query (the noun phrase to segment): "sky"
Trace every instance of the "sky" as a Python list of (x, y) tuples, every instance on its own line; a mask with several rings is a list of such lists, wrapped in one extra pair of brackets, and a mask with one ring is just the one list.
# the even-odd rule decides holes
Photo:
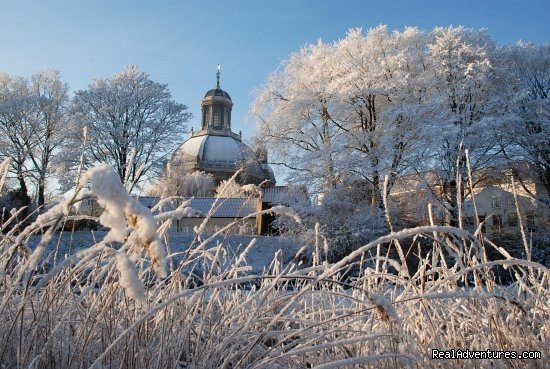
[(305, 45), (319, 41), (332, 42), (344, 37), (349, 28), (361, 27), (365, 30), (386, 23), (390, 30), (414, 26), (427, 31), (437, 26), (462, 25), (473, 28), (486, 28), (491, 37), (500, 45), (519, 42), (550, 43), (550, 27), (548, 23), (550, 0), (404, 0), (382, 1), (360, 0), (211, 0), (207, 1), (175, 0), (64, 0), (0, 0), (0, 72), (28, 76), (45, 67), (57, 69), (73, 91), (87, 88), (92, 79), (109, 77), (130, 65), (136, 65), (156, 82), (166, 83), (176, 101), (186, 104), (194, 115), (188, 126), (198, 130), (200, 119), (200, 102), (206, 91), (214, 87), (217, 63), (222, 65), (221, 86), (233, 99), (232, 127), (234, 132), (242, 131), (245, 139), (250, 138), (254, 129), (253, 123), (244, 121), (253, 98), (252, 91), (261, 87), (269, 74), (278, 68), (285, 59)]

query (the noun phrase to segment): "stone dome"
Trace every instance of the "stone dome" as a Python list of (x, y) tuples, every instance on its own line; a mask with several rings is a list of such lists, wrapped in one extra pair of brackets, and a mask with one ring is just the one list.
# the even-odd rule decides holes
[(244, 169), (238, 179), (242, 183), (251, 183), (258, 184), (266, 180), (276, 183), (273, 172), (267, 163), (262, 163), (258, 158), (252, 149), (242, 142), (239, 136), (231, 132), (207, 132), (202, 131), (195, 133), (174, 152), (171, 162), (172, 168), (178, 167), (178, 171), (188, 172), (197, 171), (203, 171), (212, 174), (216, 183), (229, 178), (239, 169)]

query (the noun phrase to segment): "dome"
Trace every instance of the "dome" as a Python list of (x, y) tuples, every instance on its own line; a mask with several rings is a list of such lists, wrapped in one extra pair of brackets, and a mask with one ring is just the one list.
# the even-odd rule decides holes
[(207, 92), (204, 97), (204, 98), (211, 97), (223, 97), (229, 100), (231, 100), (231, 98), (229, 94), (223, 90), (219, 88), (215, 88), (208, 91)]
[(216, 166), (219, 164), (230, 164), (235, 165), (249, 158), (252, 153), (251, 149), (241, 142), (230, 136), (206, 135), (196, 137), (192, 137), (188, 140), (184, 142), (175, 153), (195, 160), (197, 157), (203, 165)]
[(207, 134), (195, 134), (181, 145), (174, 153), (171, 162), (172, 167), (177, 166), (184, 172), (199, 170), (212, 174), (216, 182), (230, 178), (238, 168), (243, 168), (243, 172), (240, 177), (240, 182), (253, 183), (258, 184), (267, 179), (275, 182), (273, 172), (267, 164), (260, 163), (253, 150), (241, 141), (239, 136), (232, 133), (225, 134), (210, 132)]

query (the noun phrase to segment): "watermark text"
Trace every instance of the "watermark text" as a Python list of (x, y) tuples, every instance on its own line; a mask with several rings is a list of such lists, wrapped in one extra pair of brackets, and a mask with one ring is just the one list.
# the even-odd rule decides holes
[(541, 351), (509, 351), (489, 350), (491, 349), (477, 351), (479, 350), (459, 349), (454, 349), (444, 350), (432, 349), (432, 359), (481, 359), (479, 360), (487, 359), (541, 359)]

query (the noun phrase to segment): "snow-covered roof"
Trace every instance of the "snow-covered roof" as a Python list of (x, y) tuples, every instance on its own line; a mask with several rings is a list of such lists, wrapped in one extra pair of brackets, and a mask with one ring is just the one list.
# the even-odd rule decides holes
[(178, 163), (193, 170), (200, 170), (208, 173), (215, 172), (227, 172), (229, 177), (245, 162), (246, 174), (252, 175), (258, 179), (268, 179), (275, 183), (274, 174), (269, 165), (260, 163), (253, 150), (240, 140), (240, 136), (230, 132), (207, 130), (203, 130), (195, 133), (176, 150), (172, 158), (172, 163)]
[(251, 198), (222, 198), (218, 199), (214, 198), (193, 198), (191, 201), (189, 206), (193, 209), (203, 214), (208, 214), (213, 208), (214, 212), (212, 216), (214, 218), (241, 218), (256, 212), (257, 199)]
[(265, 187), (261, 187), (261, 194), (262, 202), (277, 204), (288, 204), (293, 203), (297, 201), (302, 200), (307, 198), (307, 191), (304, 187), (296, 186), (267, 186)]
[(176, 154), (184, 159), (193, 161), (199, 156), (201, 164), (210, 165), (221, 165), (234, 167), (238, 163), (254, 157), (254, 154), (250, 148), (243, 143), (231, 136), (227, 135), (208, 135), (193, 136), (181, 145)]
[[(253, 198), (220, 198), (220, 199), (208, 197), (201, 198), (200, 197), (191, 199), (189, 206), (194, 210), (202, 214), (206, 215), (213, 209), (214, 211), (211, 217), (214, 218), (241, 218), (247, 216), (256, 212), (257, 199)], [(154, 207), (159, 201), (159, 197), (149, 197), (139, 197), (138, 199), (140, 203), (149, 208)], [(175, 208), (175, 203), (167, 203), (166, 206), (172, 210)]]
[(143, 205), (149, 208), (150, 209), (156, 205), (159, 201), (159, 199), (158, 197), (148, 196), (140, 196), (142, 197), (138, 197), (138, 201)]

